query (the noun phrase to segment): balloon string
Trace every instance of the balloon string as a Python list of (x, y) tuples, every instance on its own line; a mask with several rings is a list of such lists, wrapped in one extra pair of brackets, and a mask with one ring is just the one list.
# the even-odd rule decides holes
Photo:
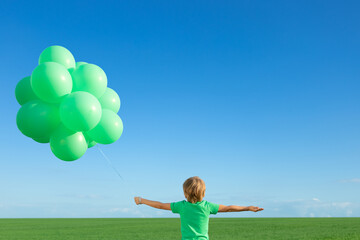
[(113, 165), (111, 160), (106, 155), (99, 146), (99, 144), (96, 144), (97, 149), (98, 149), (101, 154), (111, 167), (116, 173), (121, 180), (125, 183), (124, 186), (128, 191), (131, 195), (132, 197), (136, 196), (136, 195), (131, 186), (129, 186), (129, 181), (126, 185), (126, 182), (114, 165)]
[(97, 148), (101, 154), (105, 159), (111, 167), (116, 173), (120, 178), (120, 179), (124, 181), (124, 179), (119, 172), (112, 163), (110, 159), (109, 159), (98, 145), (99, 144), (96, 144)]

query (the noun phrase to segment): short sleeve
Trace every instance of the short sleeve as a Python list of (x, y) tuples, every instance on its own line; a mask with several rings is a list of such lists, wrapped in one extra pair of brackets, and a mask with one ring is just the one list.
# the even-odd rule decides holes
[(182, 209), (183, 203), (185, 201), (181, 201), (177, 202), (172, 202), (170, 205), (171, 209), (173, 213), (180, 213), (181, 209)]
[(217, 214), (219, 209), (219, 204), (211, 203), (212, 202), (207, 202), (208, 204), (209, 210), (211, 215), (212, 214)]

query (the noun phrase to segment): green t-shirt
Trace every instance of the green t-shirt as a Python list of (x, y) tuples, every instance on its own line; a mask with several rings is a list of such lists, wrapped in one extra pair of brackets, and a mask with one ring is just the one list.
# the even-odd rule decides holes
[(195, 203), (191, 203), (187, 201), (183, 200), (184, 201), (175, 202), (171, 203), (171, 209), (173, 213), (180, 213), (181, 225), (182, 240), (205, 240), (209, 239), (208, 235), (208, 231), (209, 215), (211, 214), (215, 214), (218, 212), (219, 206), (218, 204), (211, 203), (204, 200), (200, 202)]

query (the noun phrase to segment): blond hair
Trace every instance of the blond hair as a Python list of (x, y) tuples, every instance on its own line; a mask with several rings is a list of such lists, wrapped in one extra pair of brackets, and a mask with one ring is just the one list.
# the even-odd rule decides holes
[(206, 185), (205, 187), (205, 182), (197, 176), (195, 176), (187, 179), (183, 184), (183, 188), (185, 197), (189, 202), (194, 203), (202, 201), (202, 200), (205, 195)]

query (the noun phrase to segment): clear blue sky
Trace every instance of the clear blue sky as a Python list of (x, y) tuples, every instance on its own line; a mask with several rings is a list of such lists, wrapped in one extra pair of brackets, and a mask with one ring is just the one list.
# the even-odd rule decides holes
[[(1, 82), (0, 96), (1, 114), (0, 217), (175, 217), (170, 213), (134, 205), (132, 198), (133, 194), (166, 202), (183, 200), (182, 183), (186, 178), (196, 175), (204, 179), (207, 185), (207, 200), (221, 204), (258, 205), (266, 209), (260, 213), (242, 213), (218, 214), (223, 217), (295, 217), (360, 216), (360, 18), (358, 1), (285, 1), (109, 1), (59, 1), (55, 3), (32, 1), (16, 2), (3, 0), (0, 18)], [(92, 62), (103, 68), (107, 75), (109, 86), (119, 93), (122, 103), (119, 114), (124, 122), (124, 134), (118, 142), (100, 147), (121, 173), (125, 181), (120, 180), (96, 148), (92, 148), (79, 160), (68, 163), (55, 158), (47, 145), (36, 143), (22, 135), (16, 127), (15, 119), (19, 106), (15, 99), (14, 89), (20, 79), (31, 74), (43, 49), (56, 44), (68, 48), (78, 61)]]

